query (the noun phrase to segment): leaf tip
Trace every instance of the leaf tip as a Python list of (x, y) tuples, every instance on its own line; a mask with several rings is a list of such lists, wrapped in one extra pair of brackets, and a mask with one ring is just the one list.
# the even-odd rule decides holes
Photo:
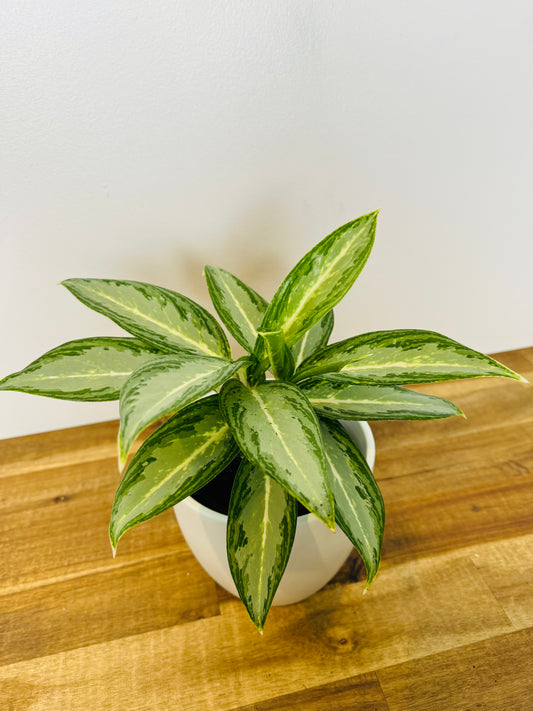
[(127, 460), (128, 456), (128, 452), (127, 451), (123, 451), (121, 447), (119, 445), (118, 460), (118, 469), (120, 473), (122, 473), (125, 467)]
[(111, 524), (110, 527), (109, 538), (112, 551), (112, 556), (114, 560), (116, 558), (118, 543), (118, 539), (115, 539), (113, 532), (111, 529)]
[(324, 522), (328, 528), (330, 530), (334, 533), (336, 533), (335, 521), (334, 517), (330, 519), (328, 516), (328, 519), (324, 520)]

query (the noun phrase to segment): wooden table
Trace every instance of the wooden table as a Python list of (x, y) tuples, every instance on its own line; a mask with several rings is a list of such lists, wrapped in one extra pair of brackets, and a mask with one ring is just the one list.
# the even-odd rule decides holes
[[(469, 417), (429, 422), (380, 423), (373, 425), (378, 454), (375, 472), (386, 502), (387, 516), (382, 569), (366, 596), (356, 555), (324, 590), (299, 605), (272, 609), (263, 637), (256, 632), (241, 604), (211, 581), (189, 552), (170, 511), (126, 534), (113, 561), (106, 528), (117, 481), (115, 421), (0, 442), (0, 656), (0, 709), (8, 711), (190, 710), (243, 711), (281, 709), (383, 711), (483, 710), (530, 711), (533, 705), (533, 386), (502, 379), (484, 379), (420, 387), (455, 401)], [(533, 381), (533, 348), (498, 355), (501, 360)]]

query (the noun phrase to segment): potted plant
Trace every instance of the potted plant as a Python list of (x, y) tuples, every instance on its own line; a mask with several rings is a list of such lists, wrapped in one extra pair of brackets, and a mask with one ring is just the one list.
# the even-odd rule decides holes
[[(233, 360), (227, 338), (216, 319), (198, 304), (172, 290), (134, 281), (70, 279), (62, 284), (85, 305), (113, 320), (131, 336), (89, 338), (65, 343), (0, 382), (0, 388), (60, 398), (91, 401), (120, 399), (119, 462), (125, 468), (134, 442), (148, 426), (165, 418), (131, 458), (115, 495), (110, 524), (110, 539), (114, 554), (119, 540), (128, 529), (183, 501), (209, 494), (211, 481), (226, 486), (227, 516), (219, 512), (221, 526), (206, 537), (227, 547), (227, 563), (237, 591), (257, 628), (261, 631), (291, 554), (297, 528), (311, 528), (312, 536), (342, 541), (343, 552), (334, 554), (316, 544), (326, 560), (335, 558), (334, 574), (353, 544), (362, 557), (369, 585), (378, 570), (384, 522), (383, 501), (366, 458), (373, 459), (371, 435), (365, 421), (388, 419), (431, 419), (463, 414), (447, 400), (406, 389), (404, 385), (485, 376), (521, 377), (503, 365), (438, 333), (420, 330), (398, 330), (367, 333), (328, 345), (333, 325), (333, 309), (350, 289), (368, 259), (374, 241), (377, 213), (373, 211), (337, 229), (308, 252), (289, 273), (269, 303), (239, 279), (223, 269), (208, 266), (204, 271), (213, 305), (224, 326), (249, 355)], [(339, 419), (357, 426), (350, 435)], [(189, 507), (196, 515), (203, 506), (198, 500)], [(188, 516), (181, 504), (177, 508), (178, 519)], [(192, 516), (194, 528), (203, 530), (203, 524)], [(313, 548), (311, 569), (319, 565)], [(192, 533), (185, 533), (195, 549)], [(336, 525), (343, 533), (331, 534)]]

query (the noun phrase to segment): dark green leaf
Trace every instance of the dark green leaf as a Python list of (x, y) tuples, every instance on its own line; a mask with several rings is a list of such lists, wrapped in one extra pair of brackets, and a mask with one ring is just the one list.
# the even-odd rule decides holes
[(290, 350), (287, 346), (281, 331), (273, 332), (259, 332), (259, 337), (263, 339), (265, 346), (265, 351), (270, 363), (270, 370), (275, 377), (280, 380), (289, 380), (294, 372), (295, 366), (294, 359)]
[(335, 517), (339, 526), (353, 544), (363, 560), (367, 573), (367, 586), (371, 583), (378, 570), (384, 525), (384, 506), (380, 491), (366, 461), (348, 434), (339, 423), (331, 421), (321, 421), (322, 433), (330, 477), (331, 486), (335, 502)]
[(297, 516), (297, 501), (275, 481), (260, 469), (243, 460), (237, 473), (232, 491), (228, 515), (227, 544), (228, 563), (238, 592), (252, 620), (258, 629), (262, 631), (270, 607), (288, 561), (295, 535)]

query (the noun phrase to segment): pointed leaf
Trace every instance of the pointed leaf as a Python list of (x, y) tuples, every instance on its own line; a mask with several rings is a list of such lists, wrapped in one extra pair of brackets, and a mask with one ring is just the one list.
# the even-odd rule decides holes
[(272, 374), (279, 380), (289, 380), (294, 372), (295, 366), (292, 354), (285, 342), (283, 335), (281, 331), (273, 332), (259, 332), (259, 336), (263, 339), (265, 346), (265, 350), (268, 357)]
[(333, 375), (313, 378), (302, 382), (300, 386), (314, 408), (322, 416), (334, 419), (357, 420), (424, 420), (449, 417), (462, 414), (461, 410), (447, 400), (409, 390), (399, 386), (366, 385), (351, 382)]
[(182, 408), (191, 402), (205, 395), (229, 378), (248, 361), (245, 357), (232, 364), (222, 359), (201, 356), (186, 352), (173, 355), (163, 356), (141, 367), (132, 374), (123, 387), (120, 399), (119, 451), (121, 464), (125, 463), (129, 451), (137, 436), (151, 423)]
[(334, 315), (332, 309), (317, 323), (309, 329), (301, 339), (292, 347), (292, 351), (295, 361), (295, 367), (297, 367), (307, 358), (320, 349), (326, 346), (334, 326)]
[(331, 421), (320, 421), (331, 485), (335, 501), (335, 515), (338, 525), (350, 540), (363, 559), (367, 573), (367, 586), (371, 583), (378, 570), (384, 525), (384, 505), (378, 486), (366, 461), (348, 434), (339, 423)]
[(394, 330), (367, 333), (328, 346), (307, 359), (298, 370), (294, 379), (299, 381), (305, 378), (326, 373), (338, 372), (339, 377), (346, 376), (353, 382), (383, 384), (409, 384), (440, 381), (485, 376), (499, 376), (522, 379), (519, 375), (493, 359), (435, 332), (420, 330)]
[(297, 501), (275, 481), (258, 468), (243, 459), (236, 476), (232, 491), (228, 515), (227, 542), (227, 552), (230, 569), (239, 594), (252, 620), (258, 629), (262, 631), (271, 604), (289, 559), (296, 529), (297, 513)]
[(268, 302), (250, 287), (226, 270), (211, 266), (206, 266), (204, 271), (211, 299), (219, 317), (237, 342), (251, 353), (254, 348), (257, 336), (257, 331), (262, 321), (267, 308)]
[(70, 279), (61, 283), (85, 305), (109, 318), (130, 333), (165, 350), (175, 351), (185, 349), (211, 356), (230, 357), (229, 345), (223, 331), (213, 316), (195, 302), (176, 292), (157, 286), (140, 282), (102, 279)]
[(49, 351), (19, 372), (9, 375), (0, 382), (0, 390), (12, 390), (62, 399), (85, 401), (100, 401), (115, 400), (119, 398), (121, 388), (132, 372), (142, 365), (161, 357), (161, 351), (147, 344), (132, 338), (97, 337), (71, 341)]
[(220, 399), (222, 410), (232, 430), (239, 447), (249, 461), (269, 475), (330, 527), (333, 525), (333, 504), (329, 488), (318, 420), (310, 404), (301, 391), (291, 384), (272, 381), (250, 388), (235, 380), (230, 380), (221, 388)]
[(214, 395), (194, 403), (175, 415), (153, 433), (143, 444), (132, 459), (116, 492), (110, 522), (110, 539), (114, 550), (122, 534), (136, 524), (149, 519), (172, 506), (201, 488), (226, 467), (236, 455), (238, 451), (228, 426), (221, 416), (218, 401), (218, 395)]
[(295, 343), (346, 295), (364, 266), (370, 254), (374, 240), (377, 212), (373, 212), (357, 219), (339, 228), (324, 239), (303, 257), (284, 280), (274, 296), (266, 312), (261, 328), (264, 331), (282, 330), (289, 346)]

